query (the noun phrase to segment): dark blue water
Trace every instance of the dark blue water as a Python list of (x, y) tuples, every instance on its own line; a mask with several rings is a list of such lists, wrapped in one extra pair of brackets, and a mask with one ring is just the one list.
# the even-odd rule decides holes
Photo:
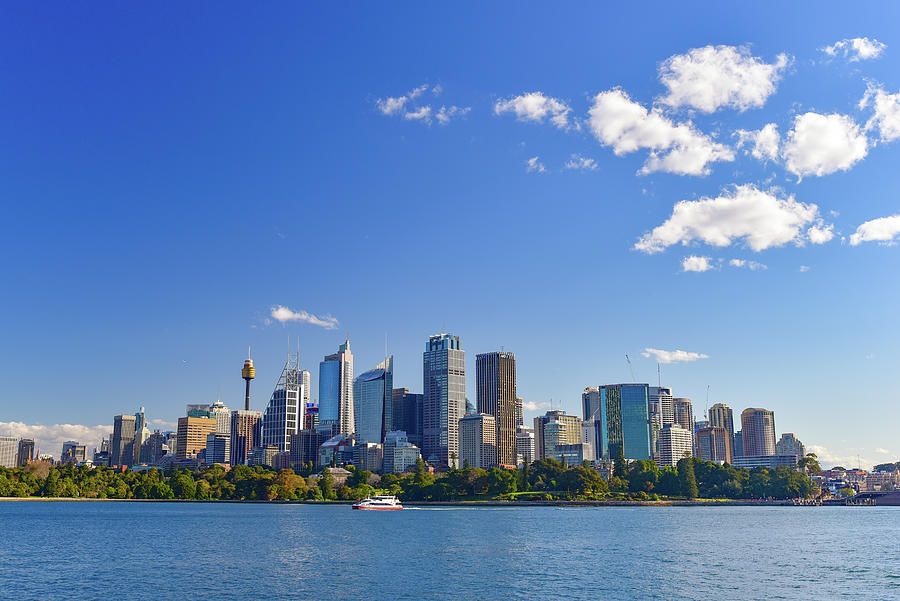
[(416, 599), (580, 599), (588, 600), (687, 599), (900, 599), (900, 508), (555, 508), (409, 509), (397, 512), (357, 512), (346, 506), (148, 503), (0, 502), (0, 599)]

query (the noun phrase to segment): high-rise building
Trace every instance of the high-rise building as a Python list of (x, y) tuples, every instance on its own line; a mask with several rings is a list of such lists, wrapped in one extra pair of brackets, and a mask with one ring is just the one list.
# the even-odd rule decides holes
[(659, 464), (665, 466), (675, 466), (680, 459), (692, 456), (692, 430), (689, 430), (676, 423), (666, 425), (660, 430), (659, 437)]
[(776, 442), (775, 449), (775, 455), (791, 455), (796, 456), (798, 460), (804, 458), (806, 454), (805, 446), (803, 444), (793, 433), (783, 433), (780, 439)]
[(319, 367), (319, 421), (321, 425), (332, 425), (334, 432), (348, 435), (354, 433), (353, 372), (353, 357), (348, 336), (345, 343), (340, 345), (337, 353), (325, 356)]
[(110, 465), (114, 467), (125, 466), (131, 466), (134, 462), (134, 444), (136, 419), (135, 415), (118, 415), (114, 417), (114, 424), (110, 447)]
[(743, 456), (742, 432), (739, 430), (734, 434), (732, 451), (733, 453), (733, 460)]
[(307, 370), (301, 370), (300, 377), (303, 393), (301, 397), (301, 402), (303, 407), (309, 406), (311, 402), (311, 373)]
[(319, 423), (319, 409), (317, 401), (313, 400), (305, 404), (305, 411), (303, 421), (303, 429), (310, 430), (315, 430)]
[(693, 450), (693, 445), (695, 429), (695, 425), (691, 399), (687, 398), (673, 398), (674, 414), (674, 423), (678, 424), (688, 431), (691, 435), (692, 445)]
[(611, 460), (615, 459), (621, 446), (626, 459), (645, 460), (651, 458), (651, 445), (649, 415), (649, 384), (629, 383), (600, 386), (600, 405), (602, 417), (601, 423), (603, 450), (596, 453), (598, 459)]
[(10, 436), (0, 436), (0, 467), (15, 468), (17, 463), (18, 439)]
[(139, 412), (135, 414), (135, 430), (133, 446), (134, 458), (133, 464), (146, 463), (146, 459), (140, 455), (144, 444), (147, 440), (151, 433), (147, 425), (144, 407), (140, 407)]
[(202, 403), (200, 404), (186, 404), (186, 411), (185, 415), (188, 417), (214, 418), (211, 405)]
[(290, 436), (297, 433), (302, 422), (301, 414), (302, 381), (299, 366), (299, 353), (294, 354), (289, 353), (282, 372), (263, 415), (262, 424), (262, 446), (275, 445), (281, 453), (289, 450)]
[(385, 432), (394, 430), (393, 423), (393, 356), (389, 356), (373, 369), (366, 372), (355, 379), (353, 390), (355, 426), (354, 428), (357, 444), (376, 443), (383, 442)]
[(648, 396), (649, 400), (648, 407), (648, 412), (650, 424), (651, 446), (651, 456), (655, 459), (659, 460), (658, 439), (659, 431), (667, 424), (675, 423), (675, 417), (674, 400), (671, 388), (659, 386), (650, 386)]
[(236, 410), (232, 412), (230, 449), (231, 453), (230, 465), (246, 465), (251, 449), (259, 445), (261, 441), (261, 426), (262, 414), (256, 411)]
[(415, 464), (420, 455), (420, 449), (409, 441), (404, 431), (393, 431), (386, 434), (383, 449), (383, 473), (402, 473)]
[(602, 450), (604, 446), (602, 438), (604, 430), (601, 424), (601, 420), (605, 420), (605, 412), (601, 410), (600, 401), (600, 389), (597, 387), (586, 387), (582, 394), (583, 421), (586, 429), (593, 435), (590, 441), (597, 455), (603, 455)]
[(381, 472), (383, 465), (383, 446), (381, 443), (368, 442), (364, 443), (357, 443), (354, 447), (353, 464), (359, 469), (374, 472)]
[(534, 420), (535, 460), (547, 458), (556, 458), (556, 448), (559, 445), (578, 444), (582, 443), (582, 434), (581, 421), (576, 415), (569, 415), (560, 410), (550, 410), (543, 416), (538, 416)]
[(217, 464), (228, 464), (230, 460), (230, 435), (219, 431), (208, 434), (206, 438), (206, 448), (205, 461), (207, 465)]
[(516, 428), (524, 427), (524, 419), (523, 408), (524, 402), (522, 397), (516, 397)]
[(487, 469), (497, 465), (497, 427), (495, 418), (491, 415), (483, 413), (467, 414), (459, 421), (459, 457), (461, 465), (467, 463), (470, 467)]
[[(720, 403), (713, 404), (708, 411), (708, 421), (710, 427), (724, 428), (728, 434), (730, 454), (733, 460), (734, 452), (734, 431), (733, 410), (725, 403)], [(727, 462), (731, 463), (731, 459)]]
[(775, 455), (775, 433), (774, 412), (758, 408), (748, 408), (743, 411), (741, 415), (743, 451), (743, 456), (766, 456)]
[(517, 464), (526, 461), (530, 463), (535, 460), (535, 438), (533, 430), (525, 427), (519, 427), (516, 436), (516, 444)]
[(392, 424), (394, 430), (405, 432), (409, 442), (421, 449), (423, 434), (423, 416), (424, 394), (410, 393), (408, 388), (393, 388), (393, 415)]
[(459, 448), (458, 432), (459, 421), (465, 413), (466, 394), (465, 367), (465, 354), (458, 336), (443, 333), (430, 336), (423, 357), (423, 392), (424, 396), (423, 417), (423, 454), (426, 460), (444, 465), (459, 465)]
[(194, 459), (206, 448), (208, 435), (216, 432), (217, 425), (215, 418), (199, 417), (179, 417), (177, 424), (177, 443), (176, 460)]
[(732, 450), (733, 438), (726, 428), (715, 426), (707, 426), (699, 429), (696, 434), (696, 440), (697, 454), (698, 458), (707, 461), (721, 462), (732, 464), (733, 460)]
[(75, 441), (67, 441), (63, 443), (62, 452), (60, 458), (60, 463), (80, 463), (85, 461), (87, 456), (86, 446)]
[(220, 399), (211, 404), (211, 411), (217, 423), (217, 433), (229, 435), (231, 430), (231, 412)]
[(144, 444), (146, 451), (142, 450), (142, 457), (147, 456), (144, 462), (150, 465), (157, 465), (164, 455), (168, 454), (169, 450), (167, 446), (167, 435), (156, 429)]
[(16, 466), (21, 467), (27, 465), (33, 460), (35, 448), (35, 444), (34, 439), (30, 439), (22, 438), (18, 443)]
[(507, 352), (479, 353), (476, 358), (477, 411), (494, 417), (497, 429), (496, 440), (496, 460), (499, 465), (516, 466), (516, 439), (517, 419), (516, 368), (515, 355)]
[(304, 429), (291, 437), (290, 460), (290, 465), (296, 469), (301, 468), (305, 465), (311, 463), (314, 468), (318, 467), (318, 454), (319, 448), (325, 441), (324, 436), (312, 429)]

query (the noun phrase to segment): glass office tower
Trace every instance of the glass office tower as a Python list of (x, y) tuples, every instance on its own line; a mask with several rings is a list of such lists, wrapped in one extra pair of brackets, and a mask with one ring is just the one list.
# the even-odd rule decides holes
[(651, 444), (649, 410), (649, 384), (617, 384), (600, 386), (600, 398), (601, 412), (606, 412), (601, 439), (606, 442), (601, 459), (614, 460), (621, 446), (627, 459), (644, 460), (651, 458)]
[(466, 409), (465, 388), (465, 352), (461, 347), (460, 337), (448, 334), (430, 335), (423, 357), (423, 455), (426, 460), (444, 465), (451, 465), (455, 456), (457, 464), (459, 455), (458, 436), (459, 421), (465, 414)]
[(362, 374), (354, 382), (354, 408), (356, 443), (382, 443), (386, 432), (394, 429), (392, 424), (393, 412), (393, 376), (392, 372), (393, 356), (387, 358), (373, 369)]

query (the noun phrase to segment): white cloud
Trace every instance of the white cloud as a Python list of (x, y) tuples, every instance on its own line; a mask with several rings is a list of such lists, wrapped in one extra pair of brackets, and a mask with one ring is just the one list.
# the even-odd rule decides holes
[(696, 360), (710, 358), (705, 354), (678, 350), (670, 351), (650, 348), (646, 348), (642, 353), (643, 356), (648, 358), (653, 357), (658, 363), (691, 362)]
[(792, 129), (787, 135), (783, 151), (787, 170), (801, 177), (808, 175), (820, 176), (847, 169), (866, 156), (868, 151), (868, 141), (866, 136), (852, 119), (845, 115), (836, 114), (822, 115), (811, 111), (796, 117)]
[(730, 148), (714, 141), (708, 136), (698, 131), (690, 122), (674, 123), (657, 108), (649, 110), (631, 99), (621, 88), (598, 93), (589, 112), (590, 127), (595, 136), (603, 145), (612, 147), (615, 154), (619, 156), (647, 148), (651, 153), (639, 173), (644, 174), (660, 171), (688, 175), (706, 175), (709, 171), (708, 164), (717, 161), (734, 161), (734, 153)]
[(848, 449), (843, 452), (833, 452), (823, 445), (806, 444), (806, 449), (807, 453), (815, 453), (821, 466), (825, 469), (827, 469), (838, 465), (848, 469), (859, 467), (871, 469), (873, 465), (884, 462), (871, 457), (867, 457), (861, 453), (857, 454), (852, 452), (858, 449)]
[(733, 187), (714, 198), (705, 197), (695, 201), (683, 200), (675, 205), (671, 216), (662, 224), (640, 238), (633, 248), (646, 253), (660, 252), (675, 244), (687, 245), (696, 241), (719, 247), (725, 247), (742, 239), (753, 251), (759, 251), (793, 242), (800, 246), (810, 237), (804, 227), (819, 223), (818, 208), (815, 204), (806, 204), (796, 201), (793, 196), (779, 197), (776, 191), (763, 191), (750, 184)]
[(456, 117), (463, 116), (470, 111), (470, 107), (463, 108), (455, 106), (445, 107), (447, 106), (442, 106), (435, 115), (435, 117), (441, 125), (445, 125), (450, 122), (450, 120)]
[(688, 106), (709, 114), (723, 107), (729, 107), (742, 111), (763, 106), (769, 96), (774, 93), (782, 72), (790, 61), (786, 54), (777, 55), (775, 63), (769, 64), (751, 55), (747, 48), (721, 45), (693, 49), (685, 54), (671, 56), (662, 63), (659, 69), (660, 80), (668, 90), (668, 94), (660, 99), (661, 103), (674, 108)]
[(780, 137), (775, 123), (769, 123), (759, 130), (738, 130), (734, 133), (739, 139), (737, 144), (737, 148), (742, 148), (746, 145), (750, 146), (749, 152), (755, 158), (761, 160), (777, 160), (779, 155)]
[(329, 316), (317, 316), (309, 313), (303, 310), (296, 311), (296, 312), (285, 306), (280, 305), (272, 307), (270, 312), (271, 318), (283, 324), (295, 321), (299, 321), (322, 327), (329, 330), (337, 328), (339, 323), (336, 318)]
[(408, 120), (420, 120), (427, 123), (431, 122), (432, 111), (431, 107), (426, 105), (412, 111), (409, 111), (404, 114), (404, 118)]
[(531, 172), (544, 173), (546, 170), (544, 165), (539, 161), (539, 157), (535, 156), (525, 161), (526, 167), (526, 171)]
[(767, 270), (767, 265), (754, 261), (750, 260), (738, 259), (732, 259), (729, 261), (729, 265), (734, 267), (741, 268), (746, 268), (752, 271), (763, 270)]
[(807, 236), (812, 244), (823, 244), (828, 242), (834, 238), (833, 224), (826, 224), (821, 220), (817, 220), (817, 224), (811, 227), (807, 231)]
[(879, 218), (865, 222), (858, 227), (855, 233), (850, 236), (850, 243), (853, 247), (863, 242), (874, 241), (883, 242), (889, 244), (893, 243), (900, 232), (900, 214)]
[(587, 170), (592, 171), (597, 169), (598, 167), (594, 159), (586, 157), (576, 154), (572, 154), (569, 160), (565, 163), (564, 167), (567, 169), (580, 170)]
[(871, 39), (864, 37), (848, 39), (840, 40), (832, 45), (819, 49), (830, 57), (842, 56), (849, 59), (849, 62), (856, 62), (862, 60), (874, 59), (880, 57), (887, 46), (876, 39)]
[(551, 402), (546, 402), (523, 401), (523, 410), (528, 411), (539, 411), (551, 408)]
[(873, 105), (874, 114), (867, 122), (865, 128), (867, 132), (877, 127), (879, 131), (881, 142), (890, 142), (900, 138), (900, 92), (893, 94), (889, 94), (879, 87), (870, 85), (859, 104), (859, 108), (863, 109)]
[(519, 121), (543, 122), (546, 118), (558, 128), (567, 129), (572, 126), (569, 121), (569, 114), (572, 110), (567, 104), (558, 99), (546, 96), (538, 91), (520, 95), (509, 99), (500, 99), (495, 103), (494, 112), (498, 115), (509, 112), (514, 113)]
[(421, 95), (427, 88), (427, 84), (416, 88), (405, 95), (397, 97), (389, 97), (376, 100), (376, 105), (383, 114), (388, 116), (398, 114), (402, 112), (407, 103)]
[(799, 272), (802, 273), (808, 272), (810, 270), (810, 266), (804, 265), (800, 265), (798, 269)]
[(687, 257), (684, 257), (681, 264), (683, 272), (705, 272), (714, 268), (710, 257), (706, 256), (698, 256), (692, 255)]
[(40, 450), (41, 454), (50, 454), (59, 459), (63, 441), (75, 441), (86, 445), (89, 457), (93, 452), (93, 448), (100, 446), (100, 441), (104, 438), (108, 438), (112, 429), (112, 424), (104, 425), (89, 426), (74, 424), (55, 424), (51, 425), (31, 424), (26, 424), (22, 422), (0, 422), (0, 435), (11, 436), (18, 438), (31, 438), (35, 440), (35, 448)]

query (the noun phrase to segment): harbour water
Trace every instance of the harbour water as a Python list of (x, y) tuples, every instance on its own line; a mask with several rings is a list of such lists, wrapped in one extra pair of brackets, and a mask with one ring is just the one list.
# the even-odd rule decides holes
[(900, 599), (900, 508), (794, 507), (536, 508), (414, 508), (391, 512), (359, 512), (345, 506), (203, 503), (34, 502), (0, 502), (0, 597), (12, 599), (349, 599), (457, 599), (694, 600), (731, 599)]

